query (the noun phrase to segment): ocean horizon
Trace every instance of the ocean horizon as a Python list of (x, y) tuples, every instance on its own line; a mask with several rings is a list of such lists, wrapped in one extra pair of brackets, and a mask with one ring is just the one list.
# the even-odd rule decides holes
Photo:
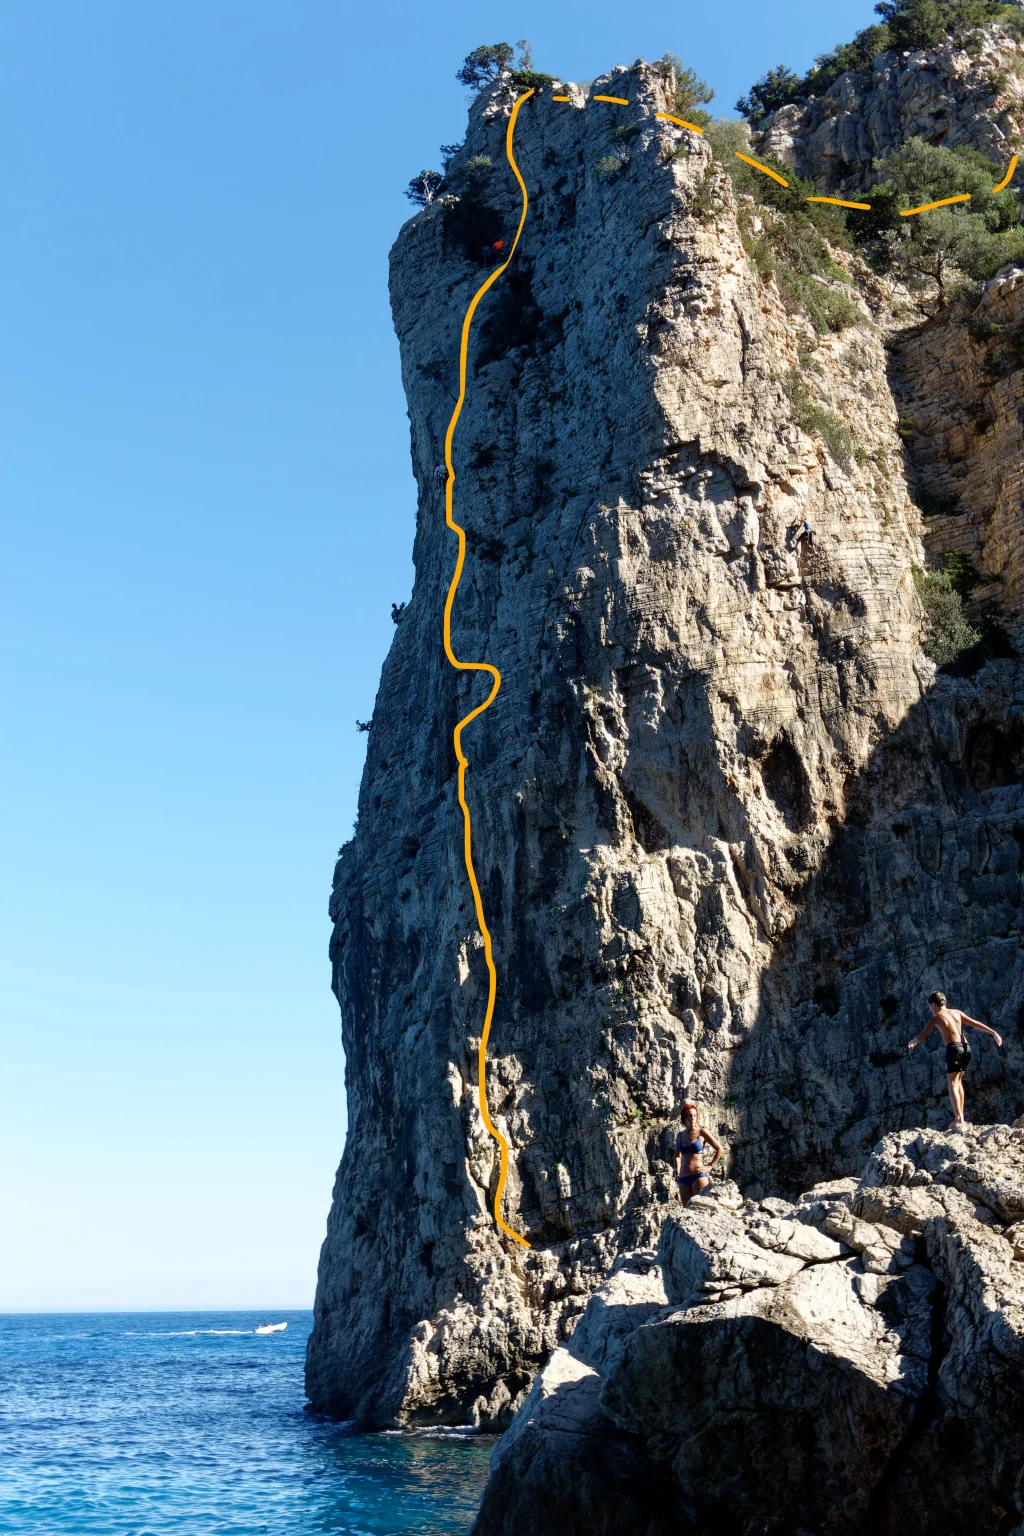
[[(0, 1531), (65, 1536), (307, 1536), (313, 1532), (336, 1536), (466, 1536), (482, 1495), (493, 1438), (462, 1430), (363, 1434), (307, 1411), (302, 1369), (312, 1311), (268, 1311), (24, 1312), (0, 1314), (0, 1453), (6, 1473), (0, 1483)], [(258, 1323), (288, 1323), (287, 1329), (270, 1334), (255, 1334)]]

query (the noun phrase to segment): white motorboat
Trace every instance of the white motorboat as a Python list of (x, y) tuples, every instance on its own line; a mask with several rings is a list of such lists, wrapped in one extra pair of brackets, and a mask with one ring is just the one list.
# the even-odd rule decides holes
[(255, 1328), (254, 1332), (261, 1335), (266, 1334), (271, 1334), (285, 1330), (288, 1326), (286, 1321), (277, 1323), (262, 1323)]

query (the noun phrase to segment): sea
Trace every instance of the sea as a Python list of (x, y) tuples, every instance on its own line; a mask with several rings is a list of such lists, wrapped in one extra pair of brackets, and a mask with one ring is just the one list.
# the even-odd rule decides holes
[[(187, 1313), (0, 1315), (0, 1532), (63, 1536), (385, 1536), (466, 1536), (479, 1503), (494, 1439), (467, 1431), (364, 1434), (305, 1412), (302, 1367), (312, 1313)], [(257, 1336), (257, 1323), (286, 1321), (283, 1332)]]

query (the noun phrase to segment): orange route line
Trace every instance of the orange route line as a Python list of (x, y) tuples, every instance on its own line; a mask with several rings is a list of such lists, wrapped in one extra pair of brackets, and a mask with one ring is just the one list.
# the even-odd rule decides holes
[(737, 151), (735, 153), (737, 158), (769, 176), (781, 185), (788, 188), (789, 184), (783, 177), (768, 167), (753, 159)]
[(600, 101), (623, 105), (629, 105), (628, 99), (614, 97), (607, 95), (596, 95), (591, 98), (594, 101)]
[(900, 212), (900, 217), (907, 217), (937, 208), (959, 203), (971, 199), (971, 194), (963, 194), (936, 201), (913, 209)]
[(571, 100), (570, 95), (555, 95), (550, 99), (555, 102), (567, 102)]
[(992, 189), (993, 193), (998, 193), (1006, 188), (1012, 179), (1016, 170), (1018, 163), (1018, 158), (1015, 154), (1011, 160), (1007, 174), (999, 184)]
[(451, 644), (451, 614), (465, 563), (466, 533), (453, 517), (453, 491), (456, 477), (452, 459), (453, 439), (466, 396), (468, 344), (472, 320), (482, 298), (509, 266), (522, 233), (528, 210), (528, 191), (513, 155), (513, 133), (521, 105), (535, 93), (532, 88), (515, 101), (507, 127), (506, 156), (522, 192), (522, 211), (517, 231), (506, 261), (485, 279), (470, 301), (462, 325), (459, 362), (459, 395), (445, 435), (444, 456), (447, 471), (445, 521), (458, 536), (458, 552), (455, 570), (446, 597), (443, 624), (444, 649), (449, 662), (455, 669), (489, 673), (493, 680), (488, 697), (457, 723), (452, 737), (458, 764), (458, 797), (464, 820), (464, 858), (484, 948), (488, 977), (488, 995), (478, 1055), (479, 1108), (485, 1127), (500, 1148), (500, 1172), (494, 1200), (494, 1215), (497, 1226), (523, 1247), (531, 1247), (527, 1240), (505, 1223), (500, 1211), (508, 1170), (508, 1142), (492, 1122), (487, 1101), (486, 1076), (486, 1052), (495, 1005), (497, 986), (491, 935), (485, 918), (479, 885), (473, 864), (471, 817), (465, 794), (465, 777), (469, 763), (462, 749), (461, 735), (466, 726), (490, 707), (501, 686), (501, 671), (490, 663), (462, 661), (456, 657)]
[(847, 201), (835, 198), (822, 196), (810, 196), (805, 200), (810, 202), (831, 204), (847, 208), (870, 211), (873, 204), (859, 202)]
[(666, 120), (702, 135), (704, 130), (698, 126), (666, 112), (656, 112), (654, 117)]

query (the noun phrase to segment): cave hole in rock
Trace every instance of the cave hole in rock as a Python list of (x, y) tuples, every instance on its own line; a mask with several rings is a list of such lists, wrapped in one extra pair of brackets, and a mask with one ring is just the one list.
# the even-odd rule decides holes
[(790, 830), (803, 831), (811, 820), (812, 802), (809, 780), (800, 756), (792, 742), (787, 736), (783, 735), (776, 739), (761, 764), (762, 781), (766, 792)]
[(635, 837), (645, 852), (650, 853), (666, 849), (672, 844), (666, 830), (653, 811), (631, 791), (627, 787), (625, 797), (632, 821)]
[(968, 778), (974, 789), (980, 792), (990, 789), (1024, 782), (1024, 726), (1016, 725), (1006, 727), (990, 722), (983, 722), (969, 729), (965, 744), (964, 763)]

